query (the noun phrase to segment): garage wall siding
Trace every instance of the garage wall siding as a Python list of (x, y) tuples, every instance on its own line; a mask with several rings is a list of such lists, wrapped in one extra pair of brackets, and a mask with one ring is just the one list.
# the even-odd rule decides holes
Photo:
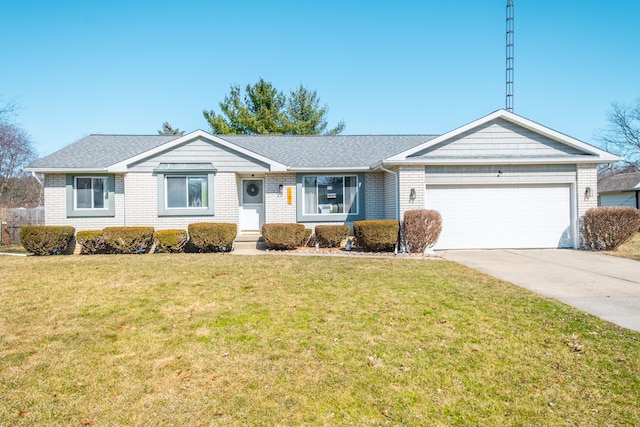
[(435, 185), (444, 184), (506, 184), (529, 183), (573, 183), (576, 179), (576, 165), (475, 165), (467, 166), (427, 166), (425, 170), (426, 174), (426, 183)]

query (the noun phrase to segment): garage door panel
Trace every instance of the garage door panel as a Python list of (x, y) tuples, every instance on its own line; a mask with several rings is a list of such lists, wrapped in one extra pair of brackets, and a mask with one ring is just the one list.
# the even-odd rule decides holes
[(426, 187), (426, 208), (437, 210), (441, 213), (443, 220), (442, 234), (435, 248), (440, 249), (503, 248), (529, 248), (572, 247), (570, 185), (516, 186), (456, 186)]

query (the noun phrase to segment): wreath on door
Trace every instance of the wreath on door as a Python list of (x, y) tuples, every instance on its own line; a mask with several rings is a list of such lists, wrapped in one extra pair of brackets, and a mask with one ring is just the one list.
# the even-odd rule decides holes
[(254, 197), (259, 194), (259, 187), (254, 183), (252, 183), (247, 186), (246, 191), (249, 196)]

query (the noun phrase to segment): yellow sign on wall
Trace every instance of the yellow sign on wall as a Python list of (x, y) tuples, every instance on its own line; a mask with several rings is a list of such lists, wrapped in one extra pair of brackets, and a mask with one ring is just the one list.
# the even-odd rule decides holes
[(292, 205), (292, 187), (287, 187), (287, 203), (288, 205)]

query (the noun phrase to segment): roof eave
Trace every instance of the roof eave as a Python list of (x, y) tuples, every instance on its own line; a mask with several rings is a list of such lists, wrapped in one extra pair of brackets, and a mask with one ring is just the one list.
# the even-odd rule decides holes
[(355, 167), (289, 167), (287, 170), (291, 172), (319, 172), (323, 173), (336, 172), (363, 172), (370, 171), (372, 167), (366, 166), (357, 166)]
[(606, 164), (615, 162), (619, 159), (615, 157), (611, 158), (589, 157), (590, 158), (574, 157), (552, 158), (499, 158), (484, 158), (480, 159), (476, 158), (460, 159), (410, 159), (400, 160), (388, 159), (382, 162), (385, 165), (395, 166), (406, 165), (459, 165), (482, 164), (579, 164)]
[(106, 173), (111, 172), (106, 168), (46, 168), (32, 167), (28, 167), (23, 169), (24, 172), (43, 173)]

